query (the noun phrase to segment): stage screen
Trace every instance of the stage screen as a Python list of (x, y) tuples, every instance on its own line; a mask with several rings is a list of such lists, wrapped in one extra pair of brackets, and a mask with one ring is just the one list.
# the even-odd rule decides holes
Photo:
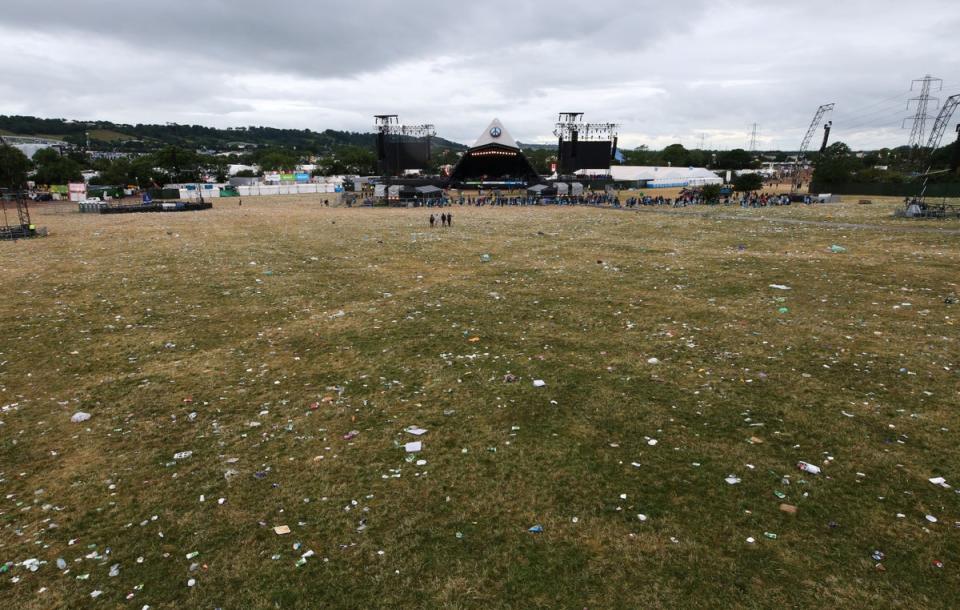
[(430, 154), (430, 148), (429, 141), (423, 141), (393, 142), (387, 142), (385, 149), (387, 167), (394, 172), (398, 173), (408, 169), (426, 169), (428, 164)]
[(572, 156), (573, 142), (565, 141), (561, 152), (562, 166), (562, 172), (569, 173), (583, 169), (608, 169), (610, 165), (612, 146), (612, 141), (580, 141), (576, 143), (576, 157)]

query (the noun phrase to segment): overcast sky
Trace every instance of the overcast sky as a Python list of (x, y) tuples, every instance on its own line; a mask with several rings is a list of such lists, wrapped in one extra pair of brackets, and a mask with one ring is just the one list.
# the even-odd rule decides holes
[(371, 131), (373, 113), (396, 113), (407, 123), (433, 122), (441, 136), (470, 144), (495, 116), (522, 142), (550, 142), (557, 111), (584, 111), (587, 120), (619, 123), (623, 148), (645, 144), (655, 149), (677, 141), (689, 147), (733, 148), (747, 146), (752, 124), (759, 124), (759, 148), (796, 149), (818, 105), (835, 101), (834, 134), (855, 148), (904, 145), (910, 132), (901, 128), (912, 80), (928, 73), (944, 79), (940, 100), (960, 91), (960, 1), (812, 0), (797, 2), (699, 0), (649, 1), (485, 0), (481, 2), (414, 0), (287, 1), (219, 0), (3, 0), (0, 12), (0, 113), (137, 123), (189, 123), (222, 127), (251, 125)]

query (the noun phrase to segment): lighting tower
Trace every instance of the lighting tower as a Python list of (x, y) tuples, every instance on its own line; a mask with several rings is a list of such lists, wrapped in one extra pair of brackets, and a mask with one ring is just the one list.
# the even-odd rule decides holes
[[(805, 156), (814, 135), (825, 114), (833, 109), (836, 104), (830, 103), (819, 106), (802, 142), (793, 167), (791, 173), (791, 187), (790, 194), (796, 193), (798, 179), (802, 162)], [(826, 131), (824, 138), (824, 144), (826, 143), (829, 131)]]

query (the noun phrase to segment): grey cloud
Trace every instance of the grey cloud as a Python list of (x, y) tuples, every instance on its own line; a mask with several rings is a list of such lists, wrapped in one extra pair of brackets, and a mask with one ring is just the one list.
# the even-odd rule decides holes
[[(0, 20), (0, 112), (139, 122), (192, 122), (222, 126), (251, 124), (365, 130), (374, 112), (399, 112), (405, 120), (436, 123), (441, 135), (469, 143), (495, 114), (523, 141), (548, 141), (557, 110), (585, 110), (589, 119), (621, 122), (625, 146), (681, 141), (694, 146), (704, 132), (710, 147), (744, 146), (750, 123), (759, 122), (765, 146), (795, 148), (818, 104), (836, 101), (835, 134), (855, 146), (898, 145), (907, 139), (897, 126), (904, 115), (909, 80), (930, 72), (945, 79), (943, 97), (960, 90), (960, 57), (953, 52), (960, 8), (931, 0), (830, 2), (815, 0), (798, 5), (745, 0), (628, 3), (609, 0), (541, 2), (497, 1), (465, 3), (431, 1), (273, 2), (210, 0), (159, 2), (128, 1), (6, 0)], [(919, 12), (936, 17), (908, 28), (902, 24)], [(30, 87), (10, 87), (3, 82), (29, 83)]]

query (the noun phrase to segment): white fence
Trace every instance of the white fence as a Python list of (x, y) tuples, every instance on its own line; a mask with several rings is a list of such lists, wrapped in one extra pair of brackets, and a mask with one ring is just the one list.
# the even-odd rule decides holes
[(292, 184), (288, 185), (264, 185), (242, 186), (236, 187), (240, 196), (259, 196), (282, 195), (311, 194), (324, 194), (328, 193), (332, 194), (337, 192), (335, 184)]

